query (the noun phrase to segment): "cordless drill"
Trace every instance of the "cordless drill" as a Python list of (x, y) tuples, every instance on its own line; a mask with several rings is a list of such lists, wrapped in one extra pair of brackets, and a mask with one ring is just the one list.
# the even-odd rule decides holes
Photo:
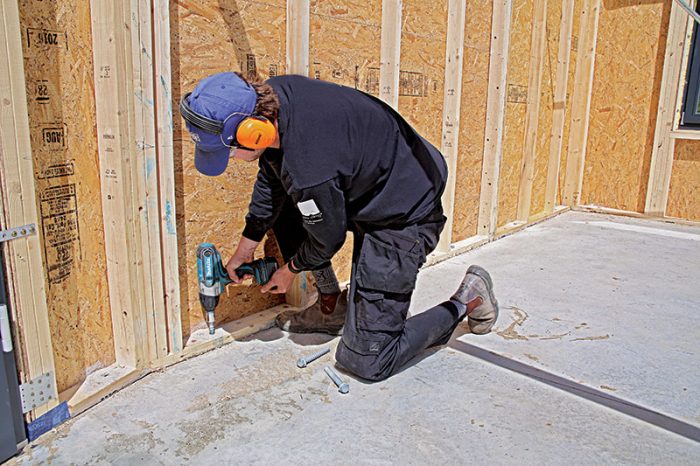
[[(197, 262), (200, 302), (206, 314), (206, 319), (210, 334), (215, 334), (215, 309), (218, 304), (220, 296), (226, 285), (233, 282), (222, 262), (220, 255), (212, 243), (201, 243), (197, 249)], [(271, 256), (240, 265), (235, 271), (239, 279), (246, 275), (252, 275), (258, 284), (263, 285), (269, 281), (278, 267), (277, 260)]]

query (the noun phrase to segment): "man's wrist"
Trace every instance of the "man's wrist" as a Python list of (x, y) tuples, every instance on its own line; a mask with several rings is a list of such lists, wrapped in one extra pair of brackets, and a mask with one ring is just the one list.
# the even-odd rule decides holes
[(292, 273), (297, 274), (301, 273), (303, 270), (296, 267), (293, 262), (293, 258), (289, 260), (287, 264), (287, 267)]

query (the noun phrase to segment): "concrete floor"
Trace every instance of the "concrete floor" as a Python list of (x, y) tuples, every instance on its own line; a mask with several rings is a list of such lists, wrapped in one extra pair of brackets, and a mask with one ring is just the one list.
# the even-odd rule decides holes
[(461, 352), (462, 341), (654, 410), (695, 428), (700, 427), (700, 330), (700, 228), (591, 214), (569, 213), (420, 272), (412, 313), (446, 299), (457, 286), (468, 264), (477, 263), (491, 271), (502, 312), (494, 332), (486, 336), (471, 335), (461, 326), (449, 346), (427, 352), (394, 377), (380, 383), (366, 383), (341, 373), (350, 384), (350, 394), (341, 395), (322, 371), (333, 360), (329, 354), (305, 369), (295, 367), (297, 357), (338, 342), (319, 335), (287, 335), (274, 328), (150, 375), (40, 438), (8, 464), (267, 464), (271, 463), (402, 464), (700, 464), (700, 443)]

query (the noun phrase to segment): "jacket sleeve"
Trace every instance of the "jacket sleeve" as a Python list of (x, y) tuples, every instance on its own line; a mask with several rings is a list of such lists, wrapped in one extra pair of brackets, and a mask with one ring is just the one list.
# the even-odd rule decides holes
[(338, 185), (337, 180), (333, 179), (316, 186), (302, 190), (298, 196), (297, 207), (301, 211), (304, 227), (309, 235), (292, 258), (293, 267), (300, 270), (314, 270), (329, 262), (332, 257), (340, 250), (346, 238), (347, 222), (344, 193)]
[(242, 234), (246, 238), (258, 242), (262, 240), (265, 234), (273, 225), (283, 207), (286, 194), (285, 190), (279, 179), (268, 164), (261, 159), (259, 165), (259, 169), (256, 181), (254, 186), (248, 213), (246, 216), (246, 225)]

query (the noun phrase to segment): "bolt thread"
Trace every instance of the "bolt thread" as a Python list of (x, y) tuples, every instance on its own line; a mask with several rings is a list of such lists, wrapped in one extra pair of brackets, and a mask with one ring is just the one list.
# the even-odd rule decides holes
[(338, 387), (340, 387), (342, 383), (341, 379), (339, 377), (330, 367), (327, 366), (323, 369), (326, 373), (331, 379), (335, 384)]
[(310, 363), (324, 355), (330, 352), (330, 348), (325, 348), (323, 349), (303, 358), (307, 364)]

